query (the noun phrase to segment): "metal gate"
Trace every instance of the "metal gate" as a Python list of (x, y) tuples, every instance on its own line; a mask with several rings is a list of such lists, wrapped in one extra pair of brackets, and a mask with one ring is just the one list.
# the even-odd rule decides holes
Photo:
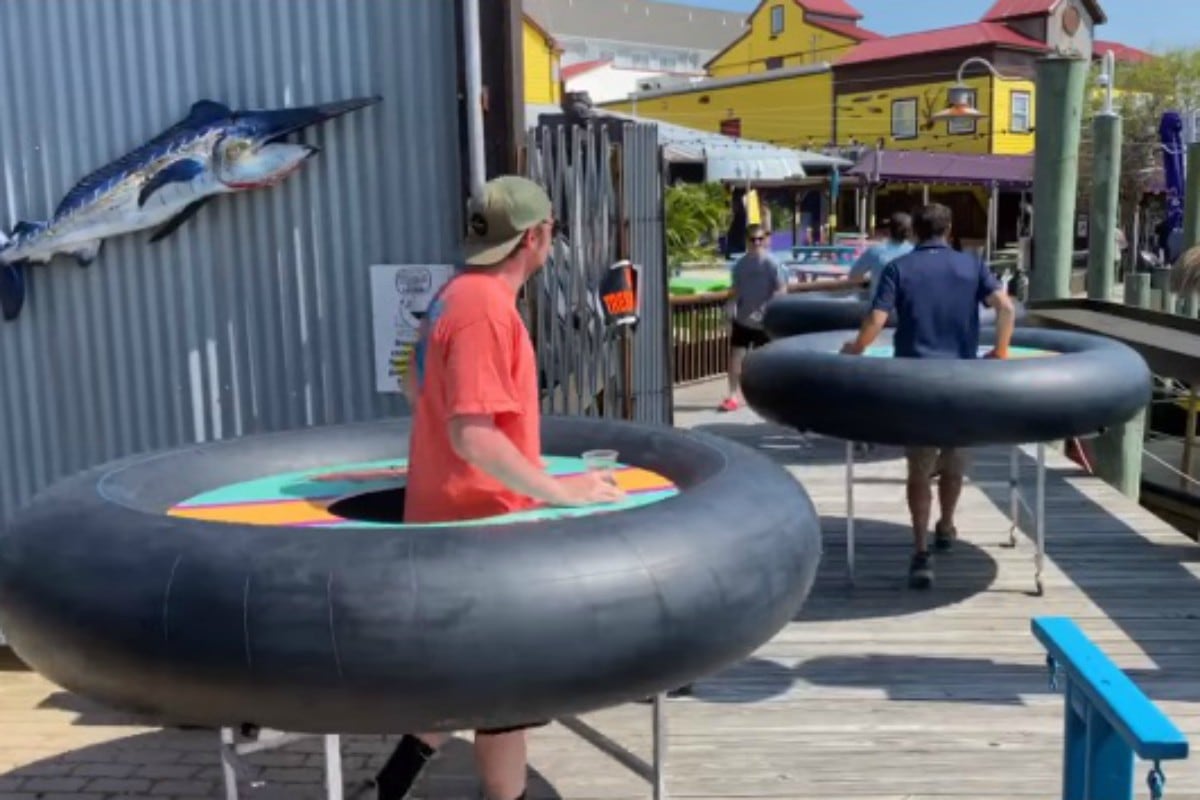
[[(661, 162), (656, 125), (623, 123), (618, 125), (550, 125), (529, 132), (526, 148), (526, 173), (548, 189), (560, 229), (548, 263), (527, 286), (524, 301), (528, 322), (536, 344), (544, 412), (623, 418), (658, 424), (672, 424), (672, 391)], [(606, 326), (597, 288), (604, 272), (619, 259), (630, 259), (639, 269), (639, 323), (634, 331)]]

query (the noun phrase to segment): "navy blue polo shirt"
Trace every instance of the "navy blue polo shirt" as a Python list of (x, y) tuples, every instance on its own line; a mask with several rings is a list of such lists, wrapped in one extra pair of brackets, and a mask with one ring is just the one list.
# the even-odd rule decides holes
[(979, 344), (979, 305), (1000, 288), (1000, 284), (981, 259), (952, 249), (942, 240), (921, 243), (913, 251), (890, 262), (883, 270), (871, 305), (871, 309), (896, 313), (897, 323), (894, 338), (895, 357), (972, 359), (976, 357)]

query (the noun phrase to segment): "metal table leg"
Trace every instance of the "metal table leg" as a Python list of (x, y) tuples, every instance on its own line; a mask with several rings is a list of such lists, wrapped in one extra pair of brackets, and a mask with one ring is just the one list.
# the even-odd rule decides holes
[(855, 582), (855, 540), (854, 517), (854, 442), (846, 441), (846, 470), (845, 474), (846, 486), (846, 550), (848, 581), (853, 586)]
[(1037, 465), (1035, 511), (1036, 550), (1035, 559), (1035, 587), (1038, 595), (1044, 594), (1042, 576), (1045, 554), (1045, 447), (1044, 443), (1037, 443)]
[[(307, 739), (313, 738), (316, 734), (298, 734), (264, 730), (258, 732), (248, 741), (239, 744), (236, 731), (232, 728), (221, 728), (220, 733), (220, 753), (226, 800), (239, 800), (239, 780), (246, 780), (252, 788), (259, 788), (265, 785), (265, 781), (255, 779), (251, 767), (242, 759), (243, 755), (274, 749)], [(323, 735), (327, 800), (343, 800), (343, 776), (339, 735)]]
[(1020, 447), (1015, 445), (1011, 448), (1010, 456), (1009, 494), (1010, 504), (1010, 532), (1009, 547), (1017, 547), (1017, 531), (1020, 525), (1020, 509), (1019, 463)]
[(666, 752), (666, 720), (663, 706), (666, 695), (660, 693), (654, 696), (652, 712), (653, 716), (653, 759), (652, 770), (653, 796), (654, 800), (667, 800), (667, 794), (665, 770)]
[(239, 796), (238, 783), (238, 778), (235, 766), (237, 757), (236, 750), (236, 742), (234, 732), (231, 728), (221, 728), (220, 733), (220, 757), (224, 782), (226, 800), (238, 800)]
[(340, 740), (340, 735), (325, 735), (324, 741), (326, 780), (327, 796), (328, 800), (343, 800), (343, 779)]

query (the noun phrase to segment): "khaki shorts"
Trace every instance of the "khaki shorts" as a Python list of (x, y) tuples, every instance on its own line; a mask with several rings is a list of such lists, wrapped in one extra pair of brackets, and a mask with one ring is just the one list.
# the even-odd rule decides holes
[(933, 447), (915, 447), (906, 449), (906, 454), (910, 476), (928, 479), (941, 474), (960, 477), (964, 477), (968, 464), (967, 452), (959, 449), (945, 449)]

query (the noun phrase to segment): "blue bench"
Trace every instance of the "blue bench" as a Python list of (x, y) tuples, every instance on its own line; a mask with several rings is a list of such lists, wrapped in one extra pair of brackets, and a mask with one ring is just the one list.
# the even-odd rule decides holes
[(1066, 800), (1128, 800), (1133, 797), (1135, 757), (1155, 763), (1147, 779), (1152, 799), (1161, 798), (1165, 781), (1160, 762), (1188, 758), (1188, 741), (1171, 721), (1068, 617), (1037, 617), (1032, 620), (1032, 632), (1046, 649), (1052, 688), (1060, 682), (1064, 692), (1064, 755), (1062, 797)]

